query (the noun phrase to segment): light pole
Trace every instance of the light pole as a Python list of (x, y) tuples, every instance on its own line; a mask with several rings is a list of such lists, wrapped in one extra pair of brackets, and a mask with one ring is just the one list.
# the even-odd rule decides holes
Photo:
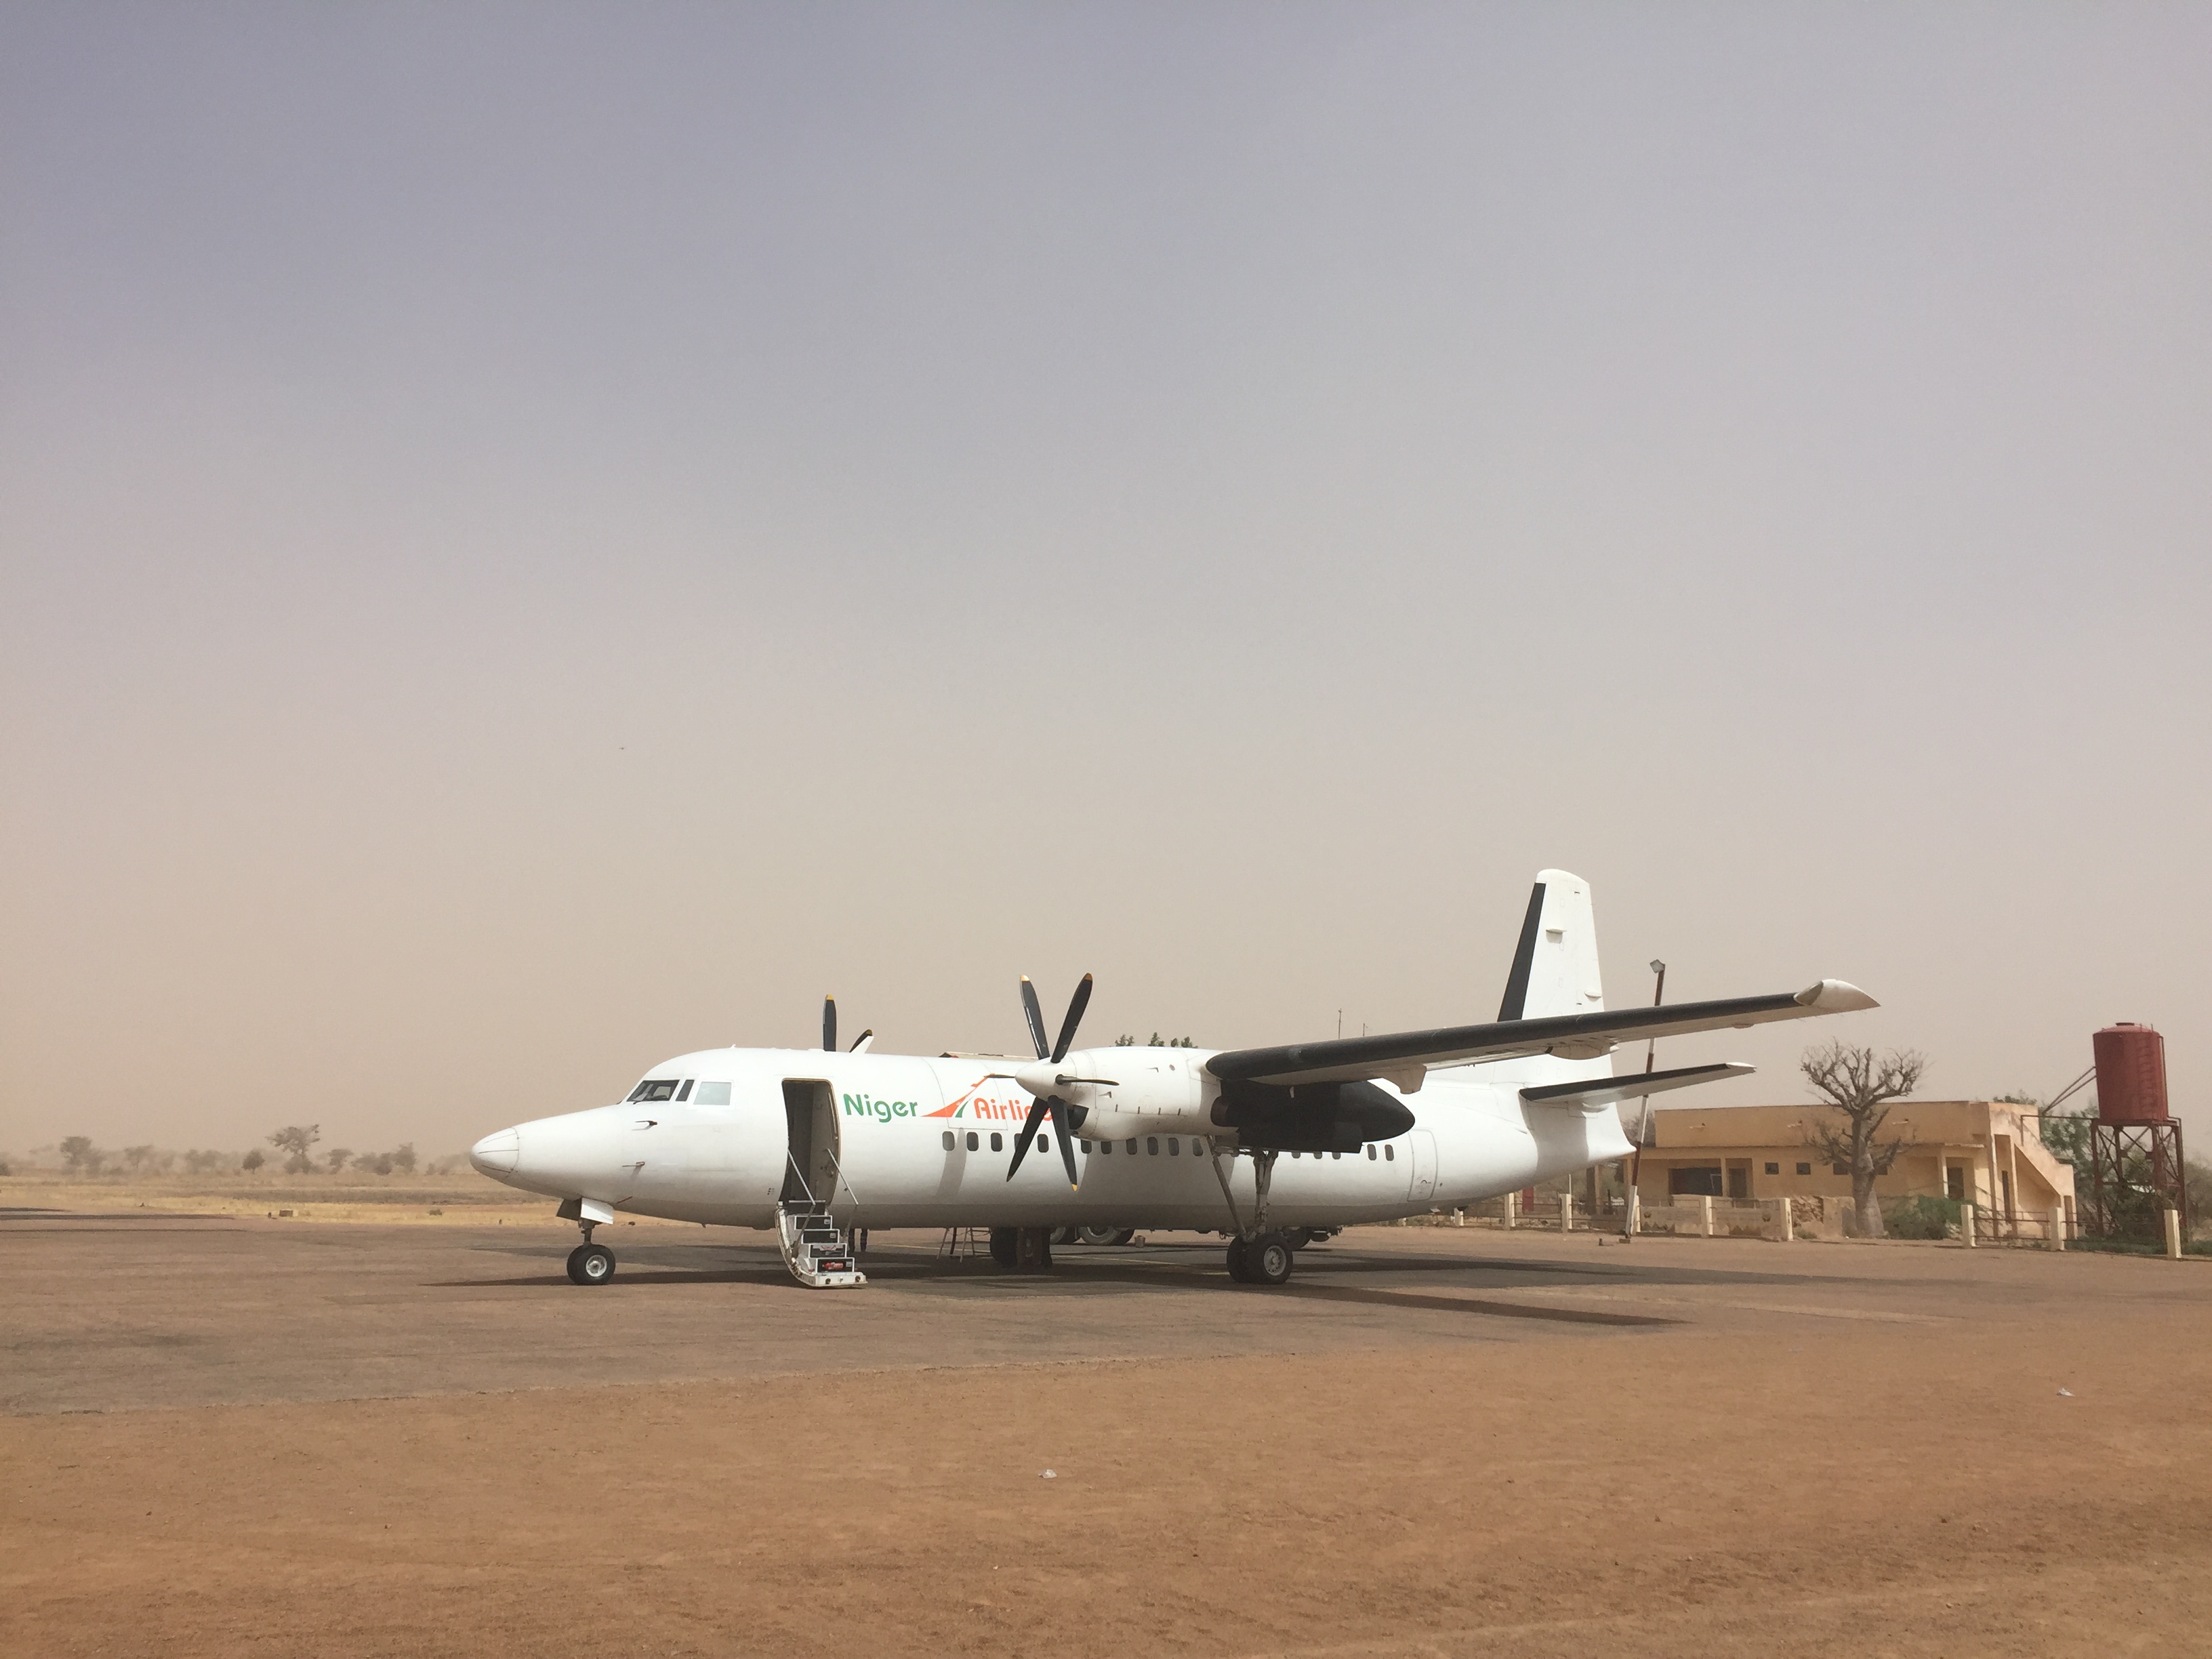
[[(1634, 1139), (1624, 1220), (1624, 1240), (1633, 1238), (1638, 1229), (1640, 1205), (1640, 1156), (1652, 1128), (1648, 1094), (1641, 1097), (1638, 1127)], [(1663, 960), (1655, 958), (1649, 963), (1656, 977), (1654, 1008), (1662, 1006), (1667, 965)], [(1656, 1034), (1647, 1042), (1646, 1076), (1653, 1072), (1656, 1058)]]

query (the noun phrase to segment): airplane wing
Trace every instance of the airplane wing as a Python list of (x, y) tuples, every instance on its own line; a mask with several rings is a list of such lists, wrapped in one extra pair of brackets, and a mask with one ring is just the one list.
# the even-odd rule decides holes
[(1538, 1054), (1585, 1060), (1606, 1055), (1620, 1041), (1680, 1035), (1873, 1008), (1876, 1000), (1846, 981), (1824, 980), (1800, 992), (1617, 1011), (1605, 1011), (1218, 1053), (1205, 1061), (1207, 1071), (1220, 1080), (1285, 1085), (1357, 1079), (1386, 1079), (1407, 1093), (1419, 1088), (1427, 1068)]

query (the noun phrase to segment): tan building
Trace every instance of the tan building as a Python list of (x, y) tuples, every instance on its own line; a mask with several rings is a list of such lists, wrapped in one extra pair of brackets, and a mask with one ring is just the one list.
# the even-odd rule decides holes
[[(1988, 1101), (1900, 1101), (1893, 1106), (1880, 1137), (1907, 1141), (1891, 1171), (1875, 1183), (1877, 1197), (1943, 1196), (1973, 1203), (2000, 1216), (2039, 1216), (2061, 1208), (2070, 1227), (2075, 1212), (2074, 1171), (2044, 1146), (2034, 1109)], [(1656, 1145), (1643, 1152), (1638, 1182), (1639, 1204), (1650, 1207), (1686, 1194), (1764, 1200), (1789, 1196), (1850, 1197), (1852, 1182), (1845, 1167), (1823, 1160), (1807, 1143), (1812, 1132), (1825, 1122), (1843, 1123), (1842, 1114), (1811, 1104), (1662, 1109), (1653, 1112)]]

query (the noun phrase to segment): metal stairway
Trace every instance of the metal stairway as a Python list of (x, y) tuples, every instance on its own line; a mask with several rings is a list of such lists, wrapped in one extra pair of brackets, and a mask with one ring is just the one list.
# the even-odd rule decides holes
[(858, 1287), (867, 1283), (845, 1238), (830, 1217), (827, 1202), (810, 1198), (785, 1199), (778, 1208), (777, 1230), (782, 1255), (791, 1273), (800, 1283), (812, 1288)]

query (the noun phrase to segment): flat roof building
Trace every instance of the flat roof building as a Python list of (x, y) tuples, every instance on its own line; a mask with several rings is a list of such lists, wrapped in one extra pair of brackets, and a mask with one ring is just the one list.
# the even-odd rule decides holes
[[(2075, 1171), (2045, 1147), (2035, 1108), (2002, 1102), (1908, 1100), (1895, 1102), (1877, 1139), (1907, 1141), (1891, 1171), (1875, 1181), (1876, 1197), (1946, 1196), (2008, 1217), (2062, 1210), (2070, 1224), (2075, 1211)], [(1656, 1206), (1687, 1194), (1759, 1200), (1804, 1196), (1850, 1198), (1852, 1182), (1847, 1167), (1826, 1161), (1807, 1143), (1816, 1127), (1845, 1122), (1841, 1112), (1808, 1103), (1804, 1105), (1658, 1108), (1652, 1114), (1656, 1145), (1643, 1152), (1638, 1179), (1639, 1204)], [(1626, 1103), (1623, 1116), (1633, 1123), (1633, 1102)]]

